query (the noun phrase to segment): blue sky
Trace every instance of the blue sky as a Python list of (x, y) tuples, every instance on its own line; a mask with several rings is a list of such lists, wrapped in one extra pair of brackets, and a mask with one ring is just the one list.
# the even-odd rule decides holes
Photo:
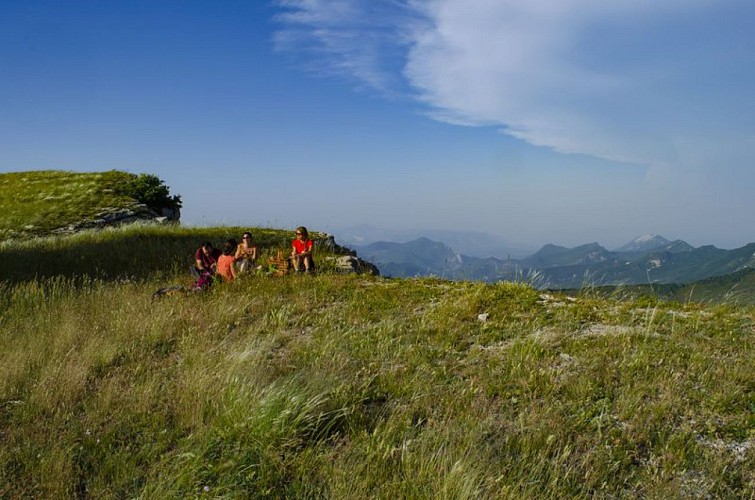
[(755, 241), (755, 56), (755, 3), (736, 0), (601, 1), (597, 0), (281, 0), (69, 1), (1, 0), (0, 5), (0, 171), (55, 169), (86, 171), (114, 169), (158, 174), (183, 199), (185, 223), (263, 225), (331, 230), (364, 223), (393, 230), (421, 228), (483, 231), (500, 235), (513, 245), (536, 247), (549, 242), (570, 246), (595, 241), (612, 248), (646, 232), (729, 249)]

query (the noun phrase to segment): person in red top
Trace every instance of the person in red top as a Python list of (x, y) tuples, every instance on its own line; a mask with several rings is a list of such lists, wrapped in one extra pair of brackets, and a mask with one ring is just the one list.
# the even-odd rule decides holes
[(311, 272), (314, 270), (313, 251), (313, 241), (309, 237), (306, 227), (301, 226), (296, 229), (296, 239), (292, 241), (292, 252), (290, 258), (294, 268), (297, 272), (302, 270), (302, 264), (306, 272)]
[(234, 255), (236, 251), (237, 244), (235, 240), (231, 239), (224, 244), (223, 254), (218, 258), (217, 265), (217, 274), (223, 277), (224, 280), (230, 282), (236, 278), (236, 273), (234, 265), (235, 260), (236, 260)]

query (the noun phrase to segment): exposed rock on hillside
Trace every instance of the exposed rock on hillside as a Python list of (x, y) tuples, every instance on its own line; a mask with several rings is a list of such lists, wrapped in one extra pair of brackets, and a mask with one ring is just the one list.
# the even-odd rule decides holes
[(376, 266), (353, 255), (343, 255), (345, 256), (333, 257), (327, 257), (328, 260), (335, 260), (336, 271), (343, 273), (370, 274), (376, 276), (380, 275), (378, 268)]
[(89, 229), (100, 229), (106, 227), (137, 222), (170, 223), (178, 223), (180, 220), (180, 209), (175, 209), (163, 208), (159, 214), (154, 210), (143, 204), (135, 204), (129, 208), (107, 208), (90, 218), (80, 221), (58, 228), (52, 230), (52, 234), (72, 234), (79, 231)]
[(340, 255), (336, 257), (328, 257), (327, 260), (335, 260), (335, 267), (338, 272), (347, 273), (368, 274), (376, 276), (380, 275), (379, 269), (373, 264), (357, 257), (357, 252), (349, 248), (337, 244), (333, 235), (325, 234), (323, 238), (315, 238), (322, 247), (328, 251)]

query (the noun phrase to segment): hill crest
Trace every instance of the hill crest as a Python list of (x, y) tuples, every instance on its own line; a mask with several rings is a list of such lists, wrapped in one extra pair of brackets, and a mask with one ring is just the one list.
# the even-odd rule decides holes
[(57, 234), (67, 234), (86, 229), (98, 228), (140, 221), (167, 222), (176, 222), (180, 220), (180, 196), (170, 194), (169, 189), (161, 179), (149, 174), (135, 174), (119, 171), (84, 173), (49, 170), (45, 171), (12, 172), (0, 174), (0, 240)]

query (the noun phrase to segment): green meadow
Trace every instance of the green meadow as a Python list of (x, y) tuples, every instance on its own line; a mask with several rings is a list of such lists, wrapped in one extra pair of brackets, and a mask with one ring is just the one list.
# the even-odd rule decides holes
[[(71, 278), (75, 281), (84, 278), (121, 281), (157, 277), (184, 282), (189, 279), (187, 272), (192, 263), (195, 251), (205, 241), (210, 241), (218, 249), (230, 237), (239, 241), (247, 227), (186, 228), (176, 225), (141, 224), (87, 231), (64, 237), (45, 237), (0, 241), (0, 279), (12, 283), (55, 277)], [(261, 262), (265, 262), (279, 250), (289, 253), (293, 231), (264, 228), (253, 228), (254, 242), (260, 247)], [(323, 234), (313, 232), (312, 237), (315, 241), (324, 242)], [(328, 262), (320, 262), (327, 267)]]
[(192, 286), (188, 271), (195, 249), (207, 239), (218, 246), (250, 227), (187, 228), (176, 225), (136, 224), (52, 238), (49, 231), (105, 212), (134, 206), (137, 198), (124, 194), (124, 185), (136, 181), (135, 195), (161, 203), (181, 203), (152, 179), (114, 171), (88, 174), (48, 171), (0, 175), (0, 498), (373, 498), (754, 497), (755, 488), (755, 307), (740, 300), (750, 281), (718, 282), (693, 289), (672, 289), (674, 300), (662, 300), (639, 289), (587, 289), (566, 294), (539, 291), (529, 284), (452, 282), (434, 279), (394, 279), (338, 274), (317, 232), (317, 275), (276, 277), (267, 259), (289, 249), (291, 230), (250, 228), (261, 251), (262, 270), (208, 290), (153, 297), (155, 290), (171, 285)]
[[(393, 279), (337, 274), (320, 251), (316, 256), (320, 271), (314, 276), (272, 276), (266, 269), (207, 291), (152, 298), (154, 290), (170, 284), (189, 284), (187, 268), (200, 241), (238, 237), (244, 228), (185, 228), (144, 225), (52, 238), (16, 239), (0, 243), (0, 498), (93, 498), (561, 498), (565, 497), (752, 498), (755, 492), (755, 306), (666, 301), (648, 297), (602, 296), (587, 290), (575, 296), (541, 292), (527, 284), (453, 282), (434, 279)], [(265, 258), (288, 246), (291, 231), (251, 228)]]

